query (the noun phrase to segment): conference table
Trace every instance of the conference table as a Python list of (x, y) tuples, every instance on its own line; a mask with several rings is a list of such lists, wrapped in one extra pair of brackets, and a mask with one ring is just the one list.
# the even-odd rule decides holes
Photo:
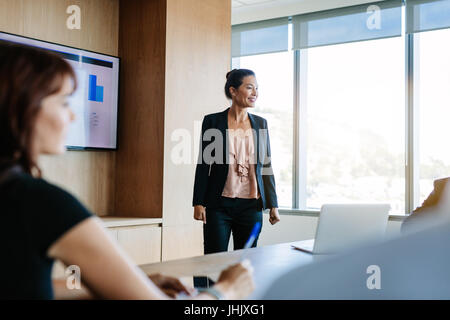
[(302, 265), (306, 265), (330, 257), (325, 255), (314, 255), (296, 249), (292, 246), (311, 246), (311, 240), (300, 241), (271, 245), (233, 251), (223, 252), (188, 258), (143, 265), (139, 266), (147, 275), (158, 273), (183, 279), (192, 279), (192, 277), (207, 277), (215, 282), (218, 279), (220, 272), (228, 266), (239, 262), (245, 259), (249, 259), (254, 269), (254, 274), (255, 290), (249, 299), (259, 299), (275, 279), (285, 272), (291, 269)]

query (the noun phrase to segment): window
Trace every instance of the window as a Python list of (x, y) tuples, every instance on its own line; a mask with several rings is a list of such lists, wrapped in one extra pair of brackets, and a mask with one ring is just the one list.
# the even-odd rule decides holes
[(441, 29), (443, 30), (421, 32), (415, 35), (416, 79), (416, 91), (418, 95), (416, 105), (420, 121), (419, 132), (419, 152), (420, 156), (419, 179), (419, 198), (415, 202), (415, 206), (419, 205), (428, 195), (433, 188), (433, 181), (438, 178), (450, 176), (450, 148), (447, 147), (450, 135), (450, 128), (448, 124), (450, 117), (450, 29)]
[(269, 120), (274, 169), (281, 206), (304, 210), (320, 208), (323, 203), (379, 202), (392, 204), (390, 214), (408, 214), (428, 196), (437, 178), (450, 176), (450, 152), (446, 146), (450, 131), (447, 121), (450, 116), (450, 0), (387, 0), (362, 5), (300, 15), (233, 27), (233, 67), (255, 69), (260, 87), (259, 105), (255, 111)]
[(250, 56), (233, 59), (233, 68), (241, 68), (250, 69), (255, 72), (259, 89), (259, 96), (257, 102), (257, 106), (254, 113), (263, 117), (268, 121), (272, 155), (272, 165), (276, 181), (277, 192), (279, 207), (292, 208), (292, 201), (293, 145), (293, 56), (292, 51), (288, 52), (284, 52)]
[(318, 208), (325, 203), (333, 203), (374, 202), (391, 204), (391, 213), (405, 213), (405, 119), (404, 78), (405, 74), (404, 37), (392, 38), (325, 46), (301, 50), (300, 56), (305, 62), (301, 64), (300, 72), (305, 74), (300, 83), (300, 93), (305, 95), (299, 116), (306, 119), (300, 123), (300, 131), (304, 138), (300, 142), (300, 153), (304, 154), (303, 160), (305, 164), (300, 172), (300, 190), (306, 190), (305, 194), (300, 195), (300, 208)]

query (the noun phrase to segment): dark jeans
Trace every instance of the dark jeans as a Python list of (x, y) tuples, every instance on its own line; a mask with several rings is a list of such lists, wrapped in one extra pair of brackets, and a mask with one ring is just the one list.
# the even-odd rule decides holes
[[(216, 208), (206, 208), (206, 223), (203, 228), (204, 240), (204, 253), (206, 254), (227, 251), (231, 232), (233, 235), (234, 250), (242, 249), (249, 238), (252, 230), (256, 222), (262, 223), (262, 210), (261, 199), (246, 199), (221, 197), (220, 207)], [(256, 247), (259, 234), (258, 235), (252, 247)]]

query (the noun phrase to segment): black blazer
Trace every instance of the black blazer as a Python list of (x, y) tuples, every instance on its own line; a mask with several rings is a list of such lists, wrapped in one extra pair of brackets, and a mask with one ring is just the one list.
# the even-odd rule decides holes
[[(229, 108), (222, 112), (206, 115), (203, 120), (199, 156), (196, 168), (193, 201), (193, 206), (200, 205), (209, 208), (217, 207), (227, 179), (229, 167), (227, 144), (228, 114)], [(255, 170), (258, 188), (261, 197), (263, 209), (278, 207), (275, 182), (271, 164), (271, 160), (270, 141), (267, 129), (267, 122), (264, 118), (248, 113), (253, 132), (257, 155)], [(204, 155), (211, 153), (214, 159), (205, 159)], [(204, 135), (208, 129), (216, 129), (208, 131), (207, 135)], [(219, 147), (214, 148), (215, 144)]]

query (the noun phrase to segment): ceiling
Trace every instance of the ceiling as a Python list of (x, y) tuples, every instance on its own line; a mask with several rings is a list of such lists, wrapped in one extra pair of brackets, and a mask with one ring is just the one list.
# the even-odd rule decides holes
[(285, 11), (292, 12), (292, 6), (301, 6), (306, 1), (325, 1), (323, 0), (232, 0), (232, 24), (244, 23), (247, 22), (260, 20), (264, 20), (285, 15)]
[(232, 25), (250, 22), (290, 16), (294, 15), (343, 7), (366, 3), (374, 2), (376, 0), (232, 0)]
[(272, 2), (279, 1), (281, 0), (232, 0), (232, 8), (238, 8), (247, 6), (251, 6), (265, 4)]

